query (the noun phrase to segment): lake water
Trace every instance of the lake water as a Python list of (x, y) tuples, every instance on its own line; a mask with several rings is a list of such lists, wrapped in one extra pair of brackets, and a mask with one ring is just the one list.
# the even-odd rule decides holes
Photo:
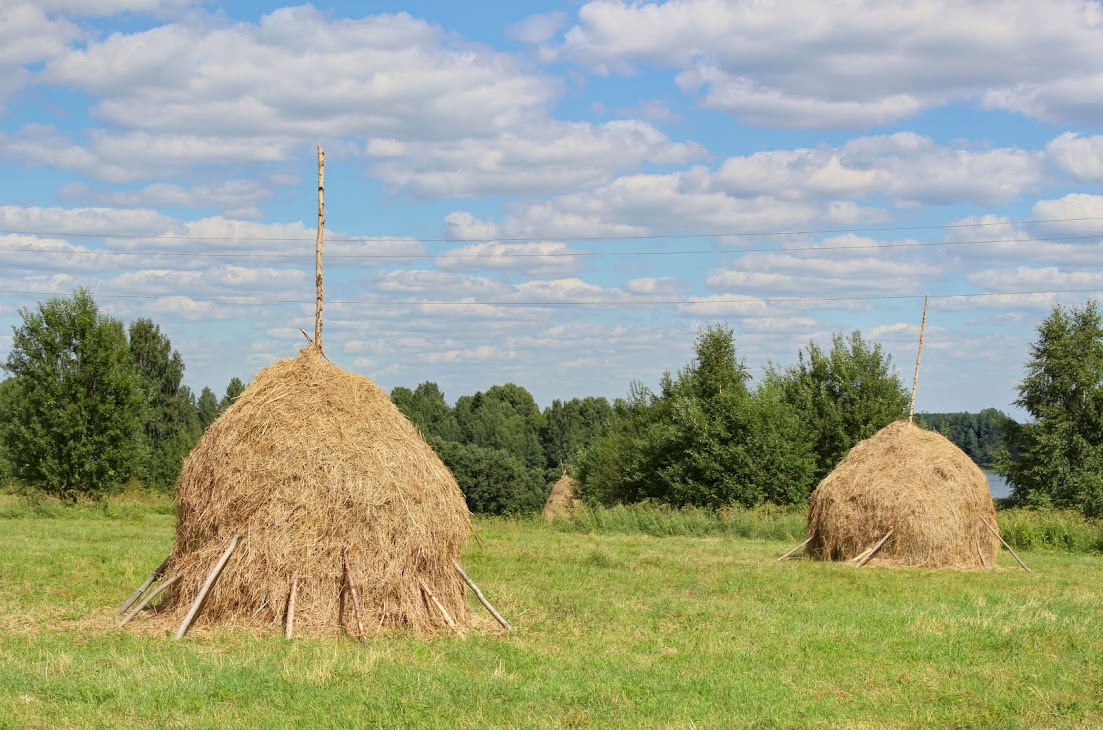
[(990, 472), (986, 474), (988, 481), (990, 491), (993, 498), (1001, 498), (1010, 496), (1010, 487), (1004, 478), (996, 474)]

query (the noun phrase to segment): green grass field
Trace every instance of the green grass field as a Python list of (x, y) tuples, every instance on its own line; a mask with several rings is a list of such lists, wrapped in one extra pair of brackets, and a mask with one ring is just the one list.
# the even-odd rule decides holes
[(464, 559), (467, 569), (517, 630), (505, 636), (448, 637), (425, 643), (405, 634), (384, 635), (363, 646), (348, 638), (292, 641), (226, 631), (191, 635), (180, 643), (113, 628), (111, 612), (164, 556), (172, 540), (173, 518), (162, 505), (29, 513), (0, 501), (0, 553), (0, 727), (401, 727), (996, 728), (1103, 727), (1103, 555), (1033, 550), (1022, 555), (1036, 572), (1024, 573), (1005, 551), (993, 573), (882, 569), (773, 559), (790, 545), (779, 539), (570, 532), (533, 521), (479, 520), (481, 546), (472, 540)]

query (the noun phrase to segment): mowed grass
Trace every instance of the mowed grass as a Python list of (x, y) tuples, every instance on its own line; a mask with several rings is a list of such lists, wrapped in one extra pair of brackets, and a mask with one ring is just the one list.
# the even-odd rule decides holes
[(475, 523), (483, 544), (471, 541), (464, 566), (516, 629), (506, 636), (445, 637), (427, 643), (400, 632), (373, 638), (364, 646), (348, 638), (293, 640), (223, 630), (189, 635), (183, 642), (112, 628), (111, 612), (164, 557), (172, 541), (173, 517), (153, 510), (98, 514), (93, 510), (77, 519), (53, 516), (0, 519), (0, 727), (459, 727), (1045, 728), (1103, 727), (1103, 556), (1033, 550), (1023, 555), (1035, 572), (1023, 572), (1005, 552), (995, 573), (862, 568), (806, 561), (774, 561), (789, 543), (741, 538), (570, 533), (535, 521), (481, 520)]

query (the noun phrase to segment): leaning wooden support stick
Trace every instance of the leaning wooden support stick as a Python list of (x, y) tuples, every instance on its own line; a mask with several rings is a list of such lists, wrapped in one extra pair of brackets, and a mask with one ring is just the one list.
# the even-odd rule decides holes
[(352, 601), (359, 634), (358, 638), (362, 642), (366, 642), (366, 636), (363, 623), (363, 616), (358, 594), (352, 579), (351, 569), (347, 549), (343, 555), (346, 586), (349, 591)]
[(153, 583), (162, 576), (167, 566), (169, 558), (167, 558), (153, 571), (142, 585), (116, 610), (115, 615), (121, 615), (129, 609)]
[(458, 630), (456, 624), (451, 615), (424, 581), (420, 581), (422, 590), (440, 612), (448, 626), (454, 630)]
[(807, 545), (812, 539), (811, 535), (805, 539), (805, 540), (782, 555), (776, 559), (779, 561), (788, 558)]
[(485, 597), (479, 588), (458, 563), (454, 561), (453, 565), (467, 585), (471, 588), (480, 602), (497, 621), (504, 628), (508, 631), (513, 627), (504, 619)]
[(885, 543), (894, 532), (894, 528), (890, 528), (888, 532), (873, 546), (855, 559), (856, 564), (855, 568), (860, 568), (870, 561), (872, 558)]
[(978, 554), (981, 564), (984, 569), (988, 569), (988, 565), (978, 538), (975, 541)]
[(1004, 546), (1008, 549), (1018, 562), (1022, 568), (1029, 572), (1033, 572), (1021, 559), (1011, 547), (1003, 538), (988, 522), (983, 516), (979, 516), (982, 522), (992, 534), (996, 536)]
[(296, 570), (292, 576), (287, 606), (285, 626), (285, 639), (290, 640), (293, 636), (295, 613), (295, 605), (296, 601), (299, 577)]
[(195, 619), (207, 594), (220, 574), (239, 541), (240, 535), (234, 534), (228, 546), (214, 567), (208, 575), (186, 616), (180, 625), (173, 639), (178, 641), (184, 637)]
[(147, 605), (162, 592), (179, 579), (180, 575), (174, 575), (163, 582), (159, 585), (131, 610), (121, 621), (118, 625), (120, 628), (124, 626), (140, 612)]

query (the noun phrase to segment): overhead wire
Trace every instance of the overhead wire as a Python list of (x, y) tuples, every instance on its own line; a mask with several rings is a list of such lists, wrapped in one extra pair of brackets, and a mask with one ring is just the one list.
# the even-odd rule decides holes
[[(941, 224), (894, 226), (878, 226), (792, 230), (740, 231), (722, 232), (686, 232), (663, 234), (636, 234), (580, 236), (547, 235), (518, 237), (446, 238), (412, 236), (382, 237), (369, 236), (347, 237), (327, 237), (326, 242), (396, 242), (417, 241), (431, 243), (490, 243), (494, 242), (527, 243), (553, 241), (584, 241), (603, 242), (701, 238), (758, 237), (838, 234), (845, 233), (870, 233), (973, 228), (979, 227), (1103, 221), (1103, 216), (1090, 217), (1059, 218), (1006, 221), (984, 221)], [(314, 240), (314, 233), (300, 237), (252, 236), (214, 236), (126, 233), (0, 229), (0, 235), (11, 235), (163, 240), (207, 241), (309, 242)]]

